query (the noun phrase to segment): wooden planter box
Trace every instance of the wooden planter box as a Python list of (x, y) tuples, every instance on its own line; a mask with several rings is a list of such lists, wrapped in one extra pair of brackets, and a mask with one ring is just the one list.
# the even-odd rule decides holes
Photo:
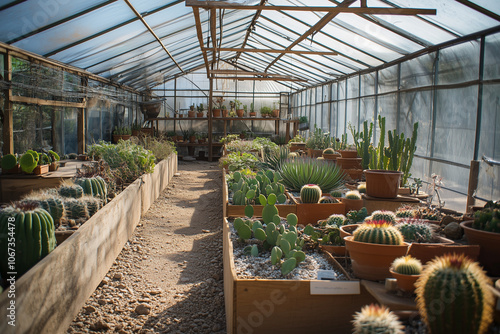
[[(300, 201), (300, 199), (288, 194), (289, 198), (296, 204), (296, 212), (298, 219), (299, 224), (305, 225), (310, 224), (316, 224), (318, 220), (327, 219), (330, 215), (335, 214), (346, 214), (346, 207), (344, 203), (309, 203), (305, 204)], [(322, 194), (326, 196), (330, 194)]]
[[(5, 320), (0, 322), (0, 334), (19, 333), (66, 333), (69, 325), (99, 284), (132, 234), (141, 217), (141, 212), (146, 212), (159, 190), (165, 188), (171, 178), (177, 170), (177, 156), (173, 154), (155, 167), (154, 173), (144, 175), (131, 184), (121, 193), (106, 205), (77, 230), (63, 243), (15, 282), (15, 299), (8, 298), (8, 289), (0, 295), (0, 317)], [(7, 321), (9, 312), (8, 308), (12, 300), (15, 300), (16, 326), (10, 326)]]
[[(230, 237), (230, 231), (227, 218), (224, 222), (223, 247), (224, 271), (224, 288), (227, 326), (227, 333), (257, 333), (261, 334), (290, 333), (302, 334), (307, 333), (352, 333), (352, 317), (354, 313), (360, 310), (362, 306), (375, 302), (374, 298), (356, 281), (281, 280), (253, 279), (241, 279), (237, 278), (234, 266), (233, 249)], [(349, 293), (347, 288), (359, 288), (359, 292)], [(311, 294), (316, 292), (321, 289), (325, 294)], [(340, 294), (330, 294), (336, 292)]]
[[(223, 186), (223, 217), (241, 217), (245, 216), (244, 210), (246, 206), (242, 205), (235, 205), (229, 204), (228, 193), (228, 188), (226, 180), (226, 173), (224, 169), (222, 174)], [(286, 217), (290, 213), (297, 213), (295, 202), (290, 204), (280, 204), (276, 205), (277, 208), (281, 217)], [(254, 216), (261, 216), (263, 207), (262, 205), (253, 205), (254, 211)]]
[(45, 174), (49, 172), (49, 164), (44, 164), (46, 165), (37, 165), (33, 171), (33, 174), (38, 175), (40, 175)]

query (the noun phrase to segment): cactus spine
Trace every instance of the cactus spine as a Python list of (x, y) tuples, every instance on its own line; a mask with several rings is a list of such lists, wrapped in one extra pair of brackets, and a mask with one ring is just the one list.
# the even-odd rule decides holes
[(338, 203), (338, 200), (330, 196), (323, 196), (319, 199), (318, 203)]
[(437, 258), (428, 263), (416, 285), (417, 305), (420, 312), (431, 333), (436, 334), (468, 334), (473, 333), (481, 334), (486, 332), (492, 320), (493, 308), (493, 296), (488, 286), (491, 282), (479, 265), (463, 255), (452, 254)]
[[(19, 277), (27, 271), (55, 248), (56, 244), (54, 223), (52, 218), (48, 212), (38, 206), (38, 203), (26, 201), (24, 202), (19, 202), (0, 211), (0, 264), (1, 274), (4, 278), (9, 277), (6, 272), (17, 272), (16, 277)], [(15, 268), (11, 268), (7, 260), (10, 255), (9, 248), (12, 248), (10, 238), (14, 238), (15, 246)]]
[(408, 255), (408, 256), (401, 257), (394, 260), (390, 268), (395, 272), (404, 275), (417, 275), (421, 274), (422, 269), (422, 265), (421, 261)]
[(432, 237), (432, 230), (430, 225), (420, 220), (416, 219), (405, 219), (404, 221), (396, 225), (398, 229), (403, 235), (404, 239), (408, 242), (427, 243), (431, 241)]
[(321, 153), (326, 154), (333, 154), (336, 152), (332, 149), (334, 148), (327, 148)]
[(326, 222), (327, 225), (335, 225), (338, 227), (343, 226), (347, 220), (345, 216), (341, 214), (333, 214), (329, 216)]
[(64, 201), (64, 205), (66, 212), (67, 217), (70, 219), (88, 219), (89, 217), (88, 209), (87, 208), (86, 203), (77, 199), (76, 199), (71, 198)]
[(302, 203), (318, 203), (319, 200), (322, 194), (321, 188), (317, 185), (313, 184), (306, 184), (301, 188), (300, 192), (300, 196)]
[(402, 234), (392, 225), (385, 221), (368, 221), (363, 224), (357, 228), (353, 235), (353, 240), (355, 241), (369, 243), (391, 245), (401, 245), (404, 243)]
[(373, 212), (370, 218), (370, 220), (374, 220), (376, 221), (383, 220), (392, 224), (393, 224), (396, 222), (396, 218), (395, 214), (391, 211), (385, 210), (377, 210)]
[(355, 334), (373, 334), (377, 333), (392, 334), (403, 334), (404, 327), (399, 321), (397, 316), (384, 306), (381, 306), (372, 304), (363, 307), (360, 312), (356, 312), (353, 323), (354, 327), (353, 332)]

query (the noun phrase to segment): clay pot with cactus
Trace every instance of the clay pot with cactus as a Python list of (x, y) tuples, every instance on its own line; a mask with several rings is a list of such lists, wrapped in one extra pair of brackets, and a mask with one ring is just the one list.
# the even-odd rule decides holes
[(346, 249), (350, 253), (352, 264), (352, 268), (356, 276), (362, 279), (375, 280), (383, 280), (390, 276), (389, 268), (394, 260), (399, 257), (406, 255), (409, 244), (405, 242), (400, 231), (386, 221), (374, 221), (368, 220), (356, 229), (352, 236), (345, 237)]
[(346, 208), (346, 212), (356, 210), (356, 211), (361, 209), (362, 208), (364, 203), (362, 199), (361, 195), (358, 191), (354, 190), (346, 192), (345, 197), (342, 198), (342, 202), (345, 204)]
[(415, 283), (420, 277), (422, 269), (422, 264), (419, 260), (408, 255), (408, 256), (401, 257), (394, 260), (391, 266), (390, 271), (391, 275), (397, 280), (397, 284), (400, 289), (406, 292), (415, 292)]

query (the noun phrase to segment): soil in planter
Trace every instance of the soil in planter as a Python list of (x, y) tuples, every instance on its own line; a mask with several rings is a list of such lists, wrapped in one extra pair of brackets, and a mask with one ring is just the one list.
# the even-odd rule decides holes
[(222, 257), (222, 206), (213, 204), (222, 202), (220, 171), (215, 163), (200, 161), (186, 163), (179, 160), (180, 177), (174, 177), (171, 183), (155, 202), (140, 222), (133, 235), (118, 257), (102, 283), (88, 300), (69, 328), (67, 333), (225, 333), (225, 318), (223, 288)]

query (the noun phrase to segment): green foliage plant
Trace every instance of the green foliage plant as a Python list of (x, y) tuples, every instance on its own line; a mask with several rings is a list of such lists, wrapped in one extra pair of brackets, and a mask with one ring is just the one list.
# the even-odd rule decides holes
[(315, 123), (314, 130), (310, 136), (306, 141), (306, 147), (310, 149), (319, 150), (323, 150), (329, 147), (331, 147), (332, 143), (332, 138), (331, 138), (329, 133), (327, 132), (323, 132), (322, 128), (318, 128)]
[(13, 154), (7, 154), (3, 156), (1, 162), (1, 166), (3, 170), (9, 170), (14, 168), (17, 164), (17, 157)]

